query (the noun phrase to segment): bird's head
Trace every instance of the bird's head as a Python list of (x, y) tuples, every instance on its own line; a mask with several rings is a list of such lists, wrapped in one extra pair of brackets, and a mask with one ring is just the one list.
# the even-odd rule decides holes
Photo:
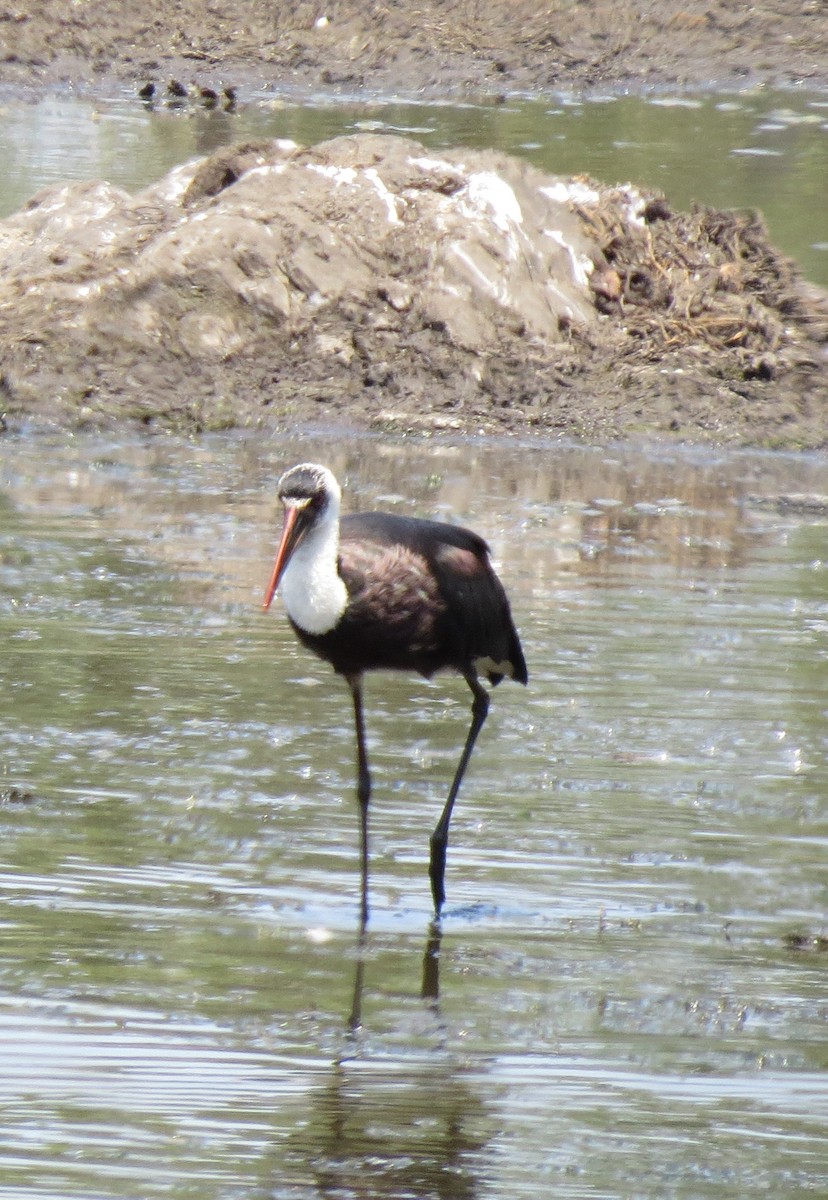
[(279, 480), (277, 492), (284, 509), (284, 524), (273, 570), (263, 603), (264, 611), (269, 608), (283, 574), (292, 556), (310, 532), (327, 518), (337, 520), (341, 495), (340, 487), (331, 471), (318, 464), (302, 463), (288, 470)]

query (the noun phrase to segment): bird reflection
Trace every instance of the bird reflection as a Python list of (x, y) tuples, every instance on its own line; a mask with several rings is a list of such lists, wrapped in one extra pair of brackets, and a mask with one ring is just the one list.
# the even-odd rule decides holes
[[(388, 1200), (401, 1196), (415, 1196), (420, 1200), (476, 1200), (485, 1179), (486, 1148), (496, 1130), (465, 1057), (452, 1055), (441, 1027), (438, 1044), (425, 1053), (370, 1053), (366, 1042), (361, 1039), (364, 988), (370, 976), (369, 935), (363, 925), (357, 936), (353, 999), (347, 1018), (347, 1037), (343, 1051), (331, 1063), (320, 1086), (311, 1093), (307, 1118), (271, 1162), (275, 1180), (309, 1189), (318, 1199), (357, 1195), (362, 1200)], [(436, 920), (428, 927), (422, 961), (421, 998), (435, 1011), (439, 1000), (440, 925)]]
[(310, 1128), (304, 1132), (314, 1138), (314, 1154), (308, 1165), (318, 1197), (358, 1196), (362, 1200), (387, 1200), (404, 1195), (422, 1200), (476, 1200), (482, 1183), (475, 1165), (490, 1138), (485, 1108), (459, 1067), (453, 1073), (442, 1060), (388, 1077), (387, 1072), (350, 1071), (348, 1061), (335, 1063), (325, 1086), (314, 1097)]
[(439, 921), (432, 921), (429, 928), (429, 933), (423, 958), (421, 997), (430, 1002), (430, 1006), (436, 1012), (438, 1008), (439, 998), (439, 969), (442, 931)]
[[(435, 1014), (439, 1008), (439, 972), (442, 931), (440, 922), (435, 919), (430, 923), (422, 962), (421, 986), (420, 995)], [(365, 969), (368, 941), (367, 924), (361, 921), (356, 947), (354, 981), (351, 1006), (347, 1021), (348, 1030), (352, 1034), (358, 1033), (362, 1026), (363, 995), (365, 980)]]
[(365, 970), (365, 960), (367, 944), (367, 931), (364, 921), (360, 928), (356, 951), (356, 961), (351, 1009), (348, 1019), (348, 1028), (351, 1035), (356, 1033), (362, 1028), (362, 1006)]

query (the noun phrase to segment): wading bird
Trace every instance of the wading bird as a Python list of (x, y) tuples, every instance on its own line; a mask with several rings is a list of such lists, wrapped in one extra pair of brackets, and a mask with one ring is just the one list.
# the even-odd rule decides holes
[(371, 788), (363, 712), (362, 679), (366, 670), (412, 670), (427, 678), (445, 668), (462, 674), (472, 692), (472, 719), (448, 797), (430, 842), (430, 881), (437, 916), (445, 900), (444, 876), (450, 817), (469, 759), (488, 710), (490, 697), (478, 678), (482, 674), (495, 686), (505, 675), (525, 685), (528, 671), (503, 585), (491, 566), (487, 544), (476, 533), (458, 526), (378, 512), (340, 516), (341, 490), (333, 474), (323, 466), (302, 463), (286, 472), (278, 483), (278, 495), (284, 507), (284, 527), (263, 606), (267, 611), (278, 587), (292, 626), (302, 644), (331, 664), (350, 686), (355, 717), (361, 845), (361, 913), (364, 924), (368, 915), (368, 810)]

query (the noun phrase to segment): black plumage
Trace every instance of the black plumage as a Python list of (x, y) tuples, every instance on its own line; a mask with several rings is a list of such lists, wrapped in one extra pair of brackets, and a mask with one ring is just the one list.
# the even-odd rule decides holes
[[(428, 678), (446, 667), (464, 674), (475, 658), (511, 663), (514, 678), (526, 683), (526, 669), (517, 635), (511, 622), (505, 590), (489, 564), (487, 544), (470, 530), (376, 512), (344, 517), (340, 524), (338, 571), (348, 590), (348, 604), (338, 624), (327, 634), (309, 635), (293, 622), (301, 641), (345, 676), (362, 671), (389, 669), (414, 671)], [(505, 672), (483, 671), (493, 684), (499, 681)]]

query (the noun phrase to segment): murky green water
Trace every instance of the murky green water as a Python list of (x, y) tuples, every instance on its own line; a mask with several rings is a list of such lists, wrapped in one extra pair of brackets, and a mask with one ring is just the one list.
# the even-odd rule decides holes
[[(292, 440), (4, 440), (0, 445), (0, 1065), (0, 1198), (461, 1198), (802, 1195), (828, 1191), (828, 1019), (825, 862), (828, 845), (828, 459), (700, 451), (355, 440), (322, 435)], [(348, 502), (471, 522), (489, 537), (508, 585), (530, 665), (530, 688), (501, 685), (454, 817), (440, 955), (431, 935), (427, 848), (468, 720), (463, 681), (372, 677), (367, 692), (374, 779), (371, 929), (361, 956), (357, 944), (358, 865), (349, 702), (344, 688), (296, 645), (277, 604), (267, 617), (258, 608), (276, 536), (273, 482), (282, 467), (307, 456), (328, 462), (346, 483)]]
[(231, 113), (190, 106), (145, 108), (133, 95), (95, 104), (67, 97), (51, 97), (33, 105), (5, 102), (0, 123), (0, 156), (6, 167), (0, 180), (0, 214), (8, 215), (44, 184), (74, 179), (105, 178), (128, 188), (140, 188), (181, 162), (239, 139), (285, 135), (305, 144), (361, 129), (398, 132), (417, 138), (432, 147), (466, 145), (497, 148), (526, 157), (545, 170), (563, 174), (589, 173), (608, 183), (631, 181), (664, 189), (674, 206), (684, 209), (697, 202), (719, 207), (751, 207), (763, 211), (775, 243), (798, 261), (807, 277), (828, 287), (828, 97), (823, 93), (761, 89), (752, 92), (675, 97), (606, 96), (587, 100), (512, 102), (499, 106), (459, 106), (356, 102), (292, 105), (261, 94)]

